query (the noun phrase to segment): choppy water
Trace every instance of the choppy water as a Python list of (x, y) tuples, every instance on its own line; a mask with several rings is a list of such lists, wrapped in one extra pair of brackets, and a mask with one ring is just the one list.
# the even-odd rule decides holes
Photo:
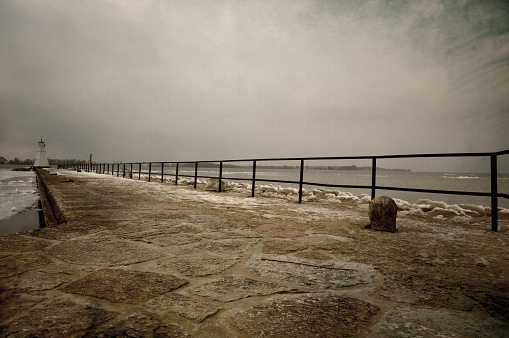
[[(490, 174), (484, 173), (425, 172), (395, 171), (377, 171), (376, 185), (379, 186), (460, 191), (491, 192), (491, 179)], [(309, 182), (326, 184), (371, 186), (371, 170), (331, 170), (305, 169), (304, 174), (304, 181)], [(376, 196), (386, 195), (394, 198), (398, 198), (413, 203), (420, 199), (428, 199), (445, 202), (449, 204), (475, 204), (485, 206), (492, 206), (490, 197), (407, 192), (383, 190), (376, 190)], [(299, 181), (300, 175), (299, 169), (271, 169), (259, 168), (256, 172), (256, 179), (261, 180), (265, 179), (274, 180)], [(223, 168), (223, 178), (252, 178), (252, 168)], [(509, 174), (498, 174), (498, 192), (509, 194)], [(371, 195), (371, 189), (333, 188), (333, 190), (348, 191), (356, 195), (365, 194)], [(198, 172), (199, 176), (217, 177), (219, 169), (202, 168)], [(179, 168), (179, 175), (194, 175), (194, 168)], [(498, 203), (500, 207), (509, 208), (509, 200), (499, 197)], [(166, 167), (163, 172), (167, 174), (175, 174), (175, 167)], [(161, 172), (160, 168), (151, 168), (155, 178)], [(269, 183), (276, 185), (298, 187), (294, 184), (281, 183)], [(313, 189), (318, 187), (304, 185), (304, 189)], [(256, 184), (269, 184), (258, 180)], [(137, 166), (133, 171), (137, 174)], [(148, 171), (148, 167), (141, 170)]]
[(36, 177), (34, 171), (11, 171), (15, 166), (2, 166), (0, 169), (0, 234), (12, 233), (20, 231), (35, 229), (39, 227), (39, 219), (37, 210), (39, 195), (36, 183)]

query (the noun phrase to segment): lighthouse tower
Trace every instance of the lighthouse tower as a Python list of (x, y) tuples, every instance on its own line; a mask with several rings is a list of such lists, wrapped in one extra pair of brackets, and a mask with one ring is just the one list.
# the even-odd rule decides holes
[(36, 159), (33, 166), (36, 167), (50, 167), (49, 163), (46, 156), (45, 145), (41, 136), (41, 141), (38, 142), (39, 148), (38, 153), (37, 151)]

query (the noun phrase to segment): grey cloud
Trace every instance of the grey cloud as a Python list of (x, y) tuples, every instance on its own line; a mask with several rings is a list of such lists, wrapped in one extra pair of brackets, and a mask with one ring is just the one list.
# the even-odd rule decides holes
[(45, 1), (3, 1), (0, 5), (0, 105), (2, 122), (0, 126), (0, 156), (33, 157), (37, 140), (41, 134), (47, 139), (49, 157), (86, 158), (92, 152), (97, 160), (183, 160), (261, 157), (341, 155), (458, 151), (492, 151), (509, 148), (506, 132), (508, 128), (509, 42), (508, 5), (503, 1), (323, 1), (315, 0), (250, 2), (234, 1), (191, 1), (181, 2), (155, 1)]

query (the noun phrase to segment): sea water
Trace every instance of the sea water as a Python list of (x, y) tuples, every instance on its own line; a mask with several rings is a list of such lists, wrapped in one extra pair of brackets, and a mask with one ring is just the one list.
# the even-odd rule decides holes
[(39, 228), (39, 218), (38, 209), (39, 193), (37, 188), (35, 172), (31, 171), (11, 171), (16, 166), (8, 165), (0, 165), (0, 234), (7, 234)]
[[(438, 190), (463, 191), (490, 193), (491, 189), (491, 176), (487, 173), (424, 172), (399, 171), (383, 170), (385, 171), (377, 171), (376, 180), (376, 186)], [(370, 170), (338, 170), (304, 169), (303, 182), (340, 185), (371, 186), (372, 175)], [(491, 207), (491, 198), (482, 196), (457, 195), (409, 192), (377, 189), (376, 196), (386, 195), (392, 198), (397, 198), (413, 203), (420, 199), (428, 199), (444, 202), (448, 204), (473, 204)], [(296, 184), (286, 183), (263, 182), (264, 179), (270, 180), (299, 181), (300, 177), (300, 168), (290, 169), (276, 169), (258, 168), (256, 172), (257, 185), (268, 184), (298, 188)], [(241, 178), (252, 179), (252, 168), (223, 168), (222, 179)], [(509, 174), (498, 174), (498, 192), (509, 194)], [(349, 192), (355, 195), (367, 194), (371, 196), (371, 188), (324, 188), (328, 189)], [(215, 168), (203, 168), (198, 171), (198, 176), (218, 177), (219, 170)], [(179, 175), (194, 176), (194, 168), (179, 168)], [(498, 198), (498, 207), (509, 208), (509, 199)], [(164, 174), (174, 174), (176, 169), (169, 167), (164, 169)], [(153, 168), (153, 178), (156, 179), (160, 173), (160, 168)], [(304, 189), (311, 190), (322, 187), (312, 185), (304, 185)], [(149, 168), (142, 168), (143, 172)], [(250, 181), (241, 181), (245, 183)]]

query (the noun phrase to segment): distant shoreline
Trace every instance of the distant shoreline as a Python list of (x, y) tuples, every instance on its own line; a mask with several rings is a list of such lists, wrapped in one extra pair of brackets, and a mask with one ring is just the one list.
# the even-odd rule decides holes
[[(370, 166), (362, 166), (360, 167), (355, 165), (347, 166), (310, 166), (306, 165), (303, 169), (310, 170), (360, 170), (358, 171), (366, 170), (370, 170), (373, 168)], [(256, 168), (259, 169), (299, 169), (301, 166), (277, 165), (258, 165), (257, 163)], [(376, 170), (379, 171), (392, 171), (411, 172), (411, 169), (389, 168), (377, 167)], [(236, 165), (224, 163), (222, 168), (252, 168), (252, 165)], [(221, 166), (216, 163), (200, 163), (200, 168), (218, 168)], [(194, 167), (196, 163), (182, 163), (178, 165), (181, 167)], [(175, 165), (168, 165), (171, 167)]]

